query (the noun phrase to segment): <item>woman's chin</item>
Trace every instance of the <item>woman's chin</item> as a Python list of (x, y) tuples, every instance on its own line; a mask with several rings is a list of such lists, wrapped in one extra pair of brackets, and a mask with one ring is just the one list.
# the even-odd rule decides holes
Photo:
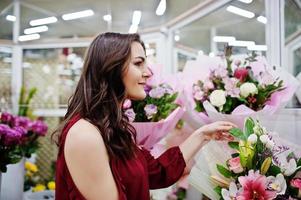
[(137, 100), (135, 101), (144, 100), (146, 97), (146, 93), (145, 92), (141, 92), (140, 94), (133, 95), (129, 98), (132, 100)]

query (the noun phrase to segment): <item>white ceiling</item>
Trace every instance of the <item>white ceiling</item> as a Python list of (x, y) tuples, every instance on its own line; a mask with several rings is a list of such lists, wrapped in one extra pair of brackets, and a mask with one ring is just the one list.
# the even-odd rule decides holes
[[(142, 10), (142, 16), (139, 28), (142, 29), (157, 26), (167, 22), (205, 0), (191, 0), (187, 1), (179, 0), (167, 0), (167, 10), (163, 16), (156, 16), (155, 11), (159, 3), (159, 0), (107, 0), (20, 0), (21, 4), (21, 26), (22, 34), (24, 29), (30, 27), (29, 22), (30, 20), (47, 17), (53, 15), (59, 18), (59, 23), (49, 24), (49, 31), (41, 34), (43, 38), (71, 37), (75, 36), (80, 37), (90, 37), (95, 35), (100, 32), (108, 31), (109, 29), (107, 23), (102, 19), (103, 15), (110, 13), (112, 14), (112, 22), (111, 31), (128, 32), (132, 18), (132, 12), (135, 10)], [(4, 19), (7, 14), (12, 14), (12, 9), (9, 9), (7, 12), (3, 13), (4, 10), (13, 0), (0, 0), (0, 39), (11, 39), (12, 31), (12, 23)], [(63, 21), (61, 18), (62, 14), (79, 11), (91, 8), (95, 13), (95, 15), (90, 17), (69, 21)]]

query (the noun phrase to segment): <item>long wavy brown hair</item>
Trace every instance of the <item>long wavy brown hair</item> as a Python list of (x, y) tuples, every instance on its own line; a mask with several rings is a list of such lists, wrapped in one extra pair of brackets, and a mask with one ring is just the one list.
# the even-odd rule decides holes
[(122, 81), (123, 75), (127, 69), (131, 53), (131, 43), (138, 42), (145, 48), (144, 44), (140, 39), (138, 34), (105, 33), (97, 36), (92, 42), (86, 54), (82, 73), (74, 94), (70, 97), (67, 112), (63, 121), (57, 130), (53, 134), (53, 139), (56, 134), (57, 138), (56, 142), (59, 146), (62, 131), (71, 118), (77, 115), (98, 127), (102, 136), (110, 158), (121, 158), (122, 160), (130, 158), (134, 156), (134, 152), (136, 145), (136, 131), (130, 124), (122, 109), (122, 104), (125, 99), (125, 87)]

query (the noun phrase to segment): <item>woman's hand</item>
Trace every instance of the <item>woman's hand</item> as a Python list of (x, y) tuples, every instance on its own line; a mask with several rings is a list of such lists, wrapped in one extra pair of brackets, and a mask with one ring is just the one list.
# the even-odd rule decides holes
[(233, 138), (229, 133), (228, 131), (233, 128), (237, 127), (236, 125), (230, 122), (222, 121), (218, 121), (210, 124), (205, 125), (198, 129), (198, 130), (202, 136), (205, 142), (209, 142), (211, 140), (233, 140)]

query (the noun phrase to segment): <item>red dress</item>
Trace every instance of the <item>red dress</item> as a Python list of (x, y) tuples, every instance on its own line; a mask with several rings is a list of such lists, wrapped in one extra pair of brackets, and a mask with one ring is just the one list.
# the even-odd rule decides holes
[[(167, 187), (175, 183), (181, 176), (186, 165), (182, 154), (178, 146), (169, 149), (158, 158), (156, 159), (146, 150), (137, 148), (137, 157), (134, 158), (125, 162), (119, 160), (111, 161), (110, 165), (117, 187), (119, 196), (119, 200), (150, 200), (149, 189), (157, 189)], [(55, 200), (83, 200), (85, 199), (74, 183), (67, 167), (63, 151), (66, 136), (69, 130), (81, 117), (74, 117), (63, 130), (61, 139), (56, 167), (56, 180)], [(98, 199), (102, 199), (101, 195)]]

